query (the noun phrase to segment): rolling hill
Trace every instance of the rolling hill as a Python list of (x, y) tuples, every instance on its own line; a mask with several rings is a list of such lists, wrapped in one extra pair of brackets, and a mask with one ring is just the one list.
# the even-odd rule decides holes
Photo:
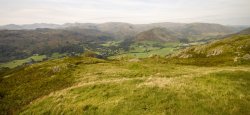
[(76, 57), (67, 57), (60, 59), (52, 60), (3, 71), (0, 72), (0, 114), (6, 115), (9, 114), (96, 114), (152, 114), (218, 114), (249, 114), (250, 101), (249, 100), (250, 70), (249, 66), (244, 65), (226, 66), (219, 66), (216, 65), (208, 67), (204, 66), (183, 65), (164, 58), (154, 57), (143, 59), (135, 59), (125, 58), (118, 60), (105, 60), (87, 57), (80, 56)]
[(207, 60), (211, 59), (210, 61), (211, 63), (212, 59), (216, 59), (217, 61), (221, 61), (230, 62), (239, 63), (250, 60), (250, 32), (248, 27), (248, 29), (242, 31), (236, 34), (234, 34), (220, 40), (217, 40), (207, 44), (198, 46), (190, 47), (179, 52), (173, 55), (172, 54), (172, 58), (181, 58), (200, 59)]

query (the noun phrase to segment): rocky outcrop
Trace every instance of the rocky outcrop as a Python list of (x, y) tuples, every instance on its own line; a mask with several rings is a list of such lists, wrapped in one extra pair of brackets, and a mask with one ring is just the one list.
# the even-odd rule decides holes
[(217, 56), (223, 53), (223, 50), (221, 49), (216, 49), (209, 51), (206, 56), (206, 57)]
[(246, 54), (241, 58), (244, 60), (250, 60), (250, 54)]
[(185, 58), (183, 59), (187, 58), (190, 58), (194, 56), (191, 54), (182, 54), (182, 56), (181, 54), (179, 58)]

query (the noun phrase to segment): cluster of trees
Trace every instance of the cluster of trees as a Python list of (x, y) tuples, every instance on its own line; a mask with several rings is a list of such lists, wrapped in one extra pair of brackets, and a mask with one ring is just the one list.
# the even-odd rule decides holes
[(30, 54), (26, 54), (28, 53), (18, 51), (16, 47), (14, 47), (7, 45), (0, 45), (0, 62), (4, 62), (15, 59), (21, 59), (26, 57)]
[(0, 62), (5, 62), (13, 60), (26, 58), (31, 56), (35, 54), (40, 54), (49, 56), (54, 53), (61, 53), (74, 54), (83, 53), (84, 51), (84, 47), (83, 45), (87, 43), (93, 49), (98, 48), (98, 44), (104, 42), (110, 38), (111, 40), (113, 36), (109, 36), (108, 34), (97, 31), (87, 30), (83, 30), (79, 29), (75, 31), (71, 30), (49, 29), (38, 29), (36, 30), (6, 30), (0, 31)]
[(96, 46), (94, 50), (95, 51), (102, 52), (99, 54), (103, 57), (113, 56), (122, 52), (125, 52), (130, 50), (130, 46), (134, 41), (131, 39), (126, 39), (120, 43), (116, 46), (107, 46), (109, 47), (105, 46), (97, 45)]
[(54, 47), (46, 47), (43, 49), (39, 50), (35, 50), (34, 49), (33, 54), (41, 54), (50, 56), (51, 55), (54, 53), (67, 53), (69, 54), (74, 52), (75, 53), (83, 53), (84, 51), (84, 47), (82, 45), (78, 44), (71, 44), (62, 46)]

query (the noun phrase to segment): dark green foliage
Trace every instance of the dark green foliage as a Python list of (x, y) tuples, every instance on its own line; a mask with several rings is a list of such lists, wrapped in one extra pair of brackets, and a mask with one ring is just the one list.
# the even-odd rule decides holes
[(47, 50), (41, 51), (35, 51), (32, 53), (36, 54), (40, 54), (51, 55), (56, 52), (59, 53), (67, 53), (69, 54), (73, 52), (76, 53), (83, 53), (84, 51), (84, 50), (83, 46), (76, 44), (70, 44), (66, 46), (62, 46), (55, 48), (47, 48)]
[(82, 29), (72, 30), (50, 29), (38, 29), (34, 30), (6, 30), (0, 31), (0, 62), (4, 62), (13, 60), (26, 58), (33, 55), (34, 54), (41, 54), (50, 55), (54, 53), (69, 53), (73, 52), (78, 53), (83, 53), (83, 44), (94, 44), (96, 45), (92, 45), (91, 49), (100, 46), (100, 43), (102, 43), (108, 40), (112, 39), (112, 36), (109, 34), (95, 30)]
[(187, 39), (180, 39), (180, 42), (183, 43), (189, 43), (189, 40)]
[(125, 40), (119, 44), (120, 47), (124, 49), (124, 51), (128, 51), (130, 47), (129, 47), (133, 42), (133, 40), (131, 39), (127, 39)]
[[(28, 55), (27, 53), (18, 51), (18, 48), (16, 47), (14, 47), (10, 45), (4, 45), (6, 44), (2, 45), (0, 43), (0, 53), (1, 51), (0, 56), (0, 62), (10, 61), (8, 60), (13, 59), (17, 58), (15, 59), (21, 59), (27, 57)], [(15, 58), (13, 58), (14, 56)]]

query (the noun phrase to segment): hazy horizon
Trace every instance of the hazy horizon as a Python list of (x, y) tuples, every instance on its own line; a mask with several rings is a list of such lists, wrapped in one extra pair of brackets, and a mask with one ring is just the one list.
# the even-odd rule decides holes
[(216, 23), (224, 25), (250, 25), (250, 17), (249, 13), (250, 9), (250, 1), (246, 0), (234, 1), (236, 0), (209, 0), (205, 1), (193, 0), (178, 0), (174, 1), (168, 0), (89, 0), (85, 1), (77, 0), (72, 1), (66, 0), (62, 0), (58, 1), (54, 0), (38, 0), (34, 1), (30, 0), (7, 0), (9, 1), (0, 0), (0, 10), (1, 16), (0, 21), (0, 25), (15, 24), (20, 25), (24, 24), (43, 23), (59, 24), (70, 23), (95, 23), (118, 22), (122, 22), (136, 24), (144, 24), (164, 22), (185, 23), (194, 23), (198, 22), (205, 23)]
[(40, 24), (53, 24), (57, 25), (72, 24), (76, 23), (85, 24), (98, 24), (113, 23), (124, 23), (136, 25), (139, 24), (137, 25), (144, 24), (149, 24), (164, 23), (176, 23), (185, 24), (200, 23), (214, 24), (218, 24), (226, 26), (246, 26), (246, 27), (250, 26), (250, 24), (241, 24), (243, 25), (239, 24), (223, 24), (219, 23), (205, 22), (185, 22), (187, 23), (183, 22), (160, 22), (144, 23), (138, 23), (122, 22), (115, 22), (109, 21), (111, 22), (102, 22), (98, 23), (90, 22), (74, 22), (58, 23), (51, 23), (41, 22), (27, 23), (19, 24), (13, 23), (5, 24), (1, 25), (0, 23), (0, 26), (16, 25), (21, 26), (25, 25)]

